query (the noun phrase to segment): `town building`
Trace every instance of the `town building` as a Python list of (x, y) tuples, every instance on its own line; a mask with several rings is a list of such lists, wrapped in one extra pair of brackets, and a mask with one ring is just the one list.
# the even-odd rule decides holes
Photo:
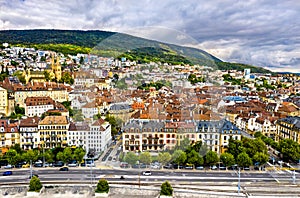
[(283, 139), (290, 139), (300, 144), (300, 117), (292, 117), (291, 116), (277, 120), (276, 124), (277, 130), (276, 142), (277, 141), (279, 141)]
[(38, 131), (38, 126), (40, 118), (38, 117), (31, 117), (24, 119), (20, 120), (19, 126), (20, 140), (20, 147), (24, 150), (32, 150), (30, 149), (38, 148), (39, 146), (40, 139)]
[(40, 141), (40, 145), (45, 148), (66, 147), (68, 144), (68, 139), (67, 135), (69, 127), (69, 122), (66, 116), (46, 116), (44, 119), (39, 122), (38, 126)]

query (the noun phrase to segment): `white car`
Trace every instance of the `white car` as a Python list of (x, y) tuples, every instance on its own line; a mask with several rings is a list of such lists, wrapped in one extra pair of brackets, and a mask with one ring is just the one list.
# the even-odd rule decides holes
[(151, 172), (149, 171), (144, 171), (142, 174), (146, 176), (151, 176)]

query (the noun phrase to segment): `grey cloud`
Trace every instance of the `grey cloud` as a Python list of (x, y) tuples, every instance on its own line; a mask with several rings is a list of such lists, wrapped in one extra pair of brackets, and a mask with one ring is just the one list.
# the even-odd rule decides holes
[[(226, 61), (233, 61), (262, 66), (275, 66), (290, 65), (294, 68), (299, 68), (299, 56), (300, 39), (299, 35), (300, 29), (300, 2), (292, 0), (251, 0), (247, 1), (231, 0), (213, 0), (209, 1), (203, 0), (146, 0), (142, 1), (130, 0), (104, 0), (100, 1), (92, 0), (82, 1), (78, 0), (70, 1), (55, 0), (51, 1), (41, 0), (1, 0), (0, 5), (0, 29), (23, 29), (46, 28), (69, 29), (95, 29), (117, 31), (131, 33), (134, 28), (137, 35), (169, 42), (177, 42), (182, 45), (185, 40), (180, 38), (190, 38), (186, 42), (202, 48)], [(168, 35), (168, 31), (154, 31), (153, 26), (164, 27), (168, 30), (173, 29), (172, 34)]]

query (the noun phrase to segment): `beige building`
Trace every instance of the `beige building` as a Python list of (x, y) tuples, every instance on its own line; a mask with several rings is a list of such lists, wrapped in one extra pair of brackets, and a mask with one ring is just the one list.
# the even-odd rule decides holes
[(62, 147), (66, 147), (68, 144), (68, 140), (67, 136), (69, 127), (69, 122), (66, 116), (46, 116), (43, 120), (39, 122), (38, 128), (39, 132), (40, 144), (45, 148), (54, 148), (59, 146)]

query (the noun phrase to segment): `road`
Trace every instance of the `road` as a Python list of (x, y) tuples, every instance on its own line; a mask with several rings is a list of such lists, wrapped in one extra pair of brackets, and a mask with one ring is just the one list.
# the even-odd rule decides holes
[[(236, 183), (238, 180), (237, 172), (233, 171), (188, 171), (184, 170), (152, 171), (152, 176), (144, 176), (141, 174), (141, 170), (135, 169), (127, 169), (123, 170), (91, 168), (70, 168), (69, 171), (59, 171), (58, 168), (47, 168), (45, 169), (42, 168), (38, 169), (34, 169), (32, 174), (38, 174), (41, 181), (44, 182), (53, 182), (57, 181), (61, 182), (80, 181), (83, 183), (95, 182), (102, 178), (109, 180), (107, 181), (132, 182), (137, 182), (139, 179), (141, 183), (165, 181), (166, 180), (180, 182), (232, 182)], [(289, 173), (274, 173), (254, 171), (245, 171), (240, 173), (240, 181), (244, 183), (247, 182), (267, 182), (269, 183), (292, 182), (292, 175)], [(30, 169), (15, 169), (12, 176), (0, 176), (0, 184), (19, 182), (29, 182)], [(119, 179), (122, 175), (125, 179)]]

